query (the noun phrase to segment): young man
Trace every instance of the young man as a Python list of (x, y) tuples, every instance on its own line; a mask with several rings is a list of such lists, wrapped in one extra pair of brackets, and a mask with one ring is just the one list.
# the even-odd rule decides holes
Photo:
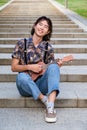
[[(31, 37), (27, 39), (26, 44), (25, 46), (24, 38), (23, 40), (18, 41), (13, 52), (12, 57), (12, 63), (11, 68), (13, 72), (19, 72), (16, 80), (17, 87), (19, 91), (22, 96), (32, 96), (35, 100), (39, 99), (43, 102), (46, 107), (45, 120), (47, 122), (56, 122), (56, 113), (54, 109), (54, 104), (56, 97), (59, 93), (59, 88), (60, 72), (59, 67), (62, 63), (61, 59), (60, 61), (59, 59), (58, 63), (55, 63), (54, 58), (54, 52), (52, 47), (50, 43), (47, 42), (51, 39), (50, 38), (52, 33), (52, 23), (50, 19), (44, 16), (38, 18), (34, 24), (31, 31)], [(44, 70), (45, 64), (49, 64), (47, 66), (47, 69)], [(36, 75), (40, 74), (35, 79), (34, 74)], [(26, 45), (26, 49), (25, 51), (25, 47)], [(26, 56), (25, 54), (26, 52)]]

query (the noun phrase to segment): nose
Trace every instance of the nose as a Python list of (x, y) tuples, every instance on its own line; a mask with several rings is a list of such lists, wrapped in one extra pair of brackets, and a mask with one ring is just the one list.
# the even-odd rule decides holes
[(44, 29), (44, 25), (43, 25), (39, 28), (43, 30)]

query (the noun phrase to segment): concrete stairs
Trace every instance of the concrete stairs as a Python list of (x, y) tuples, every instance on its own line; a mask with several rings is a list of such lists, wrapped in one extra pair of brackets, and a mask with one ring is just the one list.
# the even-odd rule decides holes
[[(60, 120), (58, 121), (64, 121), (63, 117), (64, 111), (66, 112), (65, 117), (66, 118), (67, 118), (68, 112), (69, 110), (71, 114), (73, 119), (73, 114), (81, 112), (82, 113), (84, 116), (85, 121), (87, 121), (87, 110), (86, 112), (87, 106), (87, 32), (86, 32), (75, 23), (69, 19), (69, 18), (54, 7), (51, 3), (46, 0), (15, 0), (3, 10), (0, 13), (0, 108), (1, 116), (5, 113), (6, 113), (10, 112), (8, 122), (11, 122), (11, 124), (8, 123), (8, 127), (4, 127), (4, 123), (2, 123), (1, 128), (0, 130), (7, 130), (12, 128), (13, 126), (13, 130), (23, 130), (28, 129), (29, 124), (25, 124), (29, 122), (23, 123), (27, 126), (26, 127), (20, 123), (22, 119), (25, 115), (30, 114), (31, 116), (30, 120), (31, 126), (30, 128), (38, 129), (36, 125), (32, 127), (32, 121), (36, 122), (40, 130), (46, 129), (50, 128), (51, 130), (50, 126), (45, 127), (47, 126), (42, 127), (39, 123), (43, 122), (43, 119), (41, 119), (43, 108), (44, 110), (43, 105), (40, 101), (35, 101), (30, 97), (21, 97), (16, 87), (15, 81), (17, 73), (15, 73), (11, 72), (11, 54), (16, 43), (20, 38), (29, 37), (31, 28), (35, 20), (40, 16), (45, 15), (51, 18), (53, 22), (53, 32), (51, 40), (52, 46), (54, 47), (55, 53), (55, 58), (61, 58), (65, 56), (66, 55), (71, 54), (74, 56), (74, 60), (72, 62), (66, 63), (65, 63), (63, 67), (60, 68), (61, 75), (61, 79), (60, 88), (61, 92), (55, 103), (55, 108), (56, 106), (57, 111), (60, 111), (59, 116)], [(71, 128), (71, 130), (78, 130), (74, 128), (76, 127), (79, 130), (86, 130), (87, 126), (84, 122), (84, 129), (82, 126), (74, 124), (72, 128), (65, 123), (66, 125), (60, 126), (57, 127), (63, 130), (67, 130)], [(16, 127), (14, 127), (15, 123), (12, 122), (11, 121), (11, 117), (13, 114), (13, 118), (12, 120), (13, 122), (16, 115), (17, 121), (21, 124), (19, 125), (16, 123)], [(32, 114), (38, 118), (37, 115), (40, 116), (41, 122), (35, 121), (34, 117), (32, 117)], [(58, 124), (57, 124), (53, 127), (56, 129)], [(17, 113), (19, 113), (22, 111), (22, 115)], [(31, 111), (28, 113), (28, 109)], [(73, 123), (74, 123), (74, 120), (72, 119)], [(61, 117), (61, 113), (62, 115), (62, 120)], [(2, 119), (3, 120), (2, 116), (0, 120)], [(84, 110), (85, 113), (82, 112)], [(5, 118), (7, 119), (6, 115)], [(41, 110), (38, 109), (41, 108)], [(26, 110), (26, 114), (25, 113)]]
[[(0, 88), (2, 93), (4, 92), (5, 94), (1, 94), (0, 97), (0, 105), (1, 103), (0, 107), (33, 107), (32, 104), (36, 105), (36, 107), (40, 106), (37, 100), (35, 104), (32, 98), (25, 98), (20, 96), (16, 88), (15, 81), (17, 73), (15, 73), (11, 72), (11, 54), (16, 43), (18, 39), (30, 36), (30, 31), (34, 21), (40, 16), (46, 14), (51, 18), (53, 22), (53, 32), (51, 40), (52, 46), (54, 47), (55, 53), (55, 58), (61, 57), (59, 58), (61, 58), (66, 55), (71, 54), (74, 56), (74, 60), (71, 62), (64, 64), (64, 66), (60, 68), (61, 74), (61, 81), (60, 85), (61, 91), (64, 91), (63, 98), (62, 96), (62, 92), (61, 92), (59, 96), (60, 96), (59, 100), (56, 101), (56, 107), (87, 107), (87, 104), (83, 103), (82, 102), (83, 105), (79, 104), (78, 101), (79, 101), (77, 91), (76, 92), (75, 89), (79, 91), (85, 91), (87, 84), (87, 53), (86, 55), (87, 49), (87, 44), (86, 46), (87, 40), (87, 32), (86, 32), (62, 13), (53, 6), (53, 5), (46, 1), (35, 1), (35, 2), (37, 6), (33, 6), (33, 1), (20, 1), (16, 0), (13, 2), (6, 8), (0, 13)], [(43, 13), (42, 7), (43, 9), (43, 3), (47, 8), (45, 9), (50, 10), (46, 12), (46, 10)], [(74, 93), (75, 91), (74, 97), (75, 100), (73, 100), (73, 95), (72, 98), (68, 97), (69, 96), (72, 92)], [(84, 98), (80, 100), (83, 102), (87, 99), (87, 96)], [(65, 94), (68, 89), (70, 91), (69, 92), (68, 96)], [(17, 104), (16, 104), (12, 102), (16, 99)], [(28, 99), (29, 105), (24, 105), (27, 104)], [(71, 101), (75, 101), (75, 105), (73, 102)], [(37, 13), (39, 9), (39, 13), (35, 14)], [(39, 2), (40, 6), (37, 3)], [(14, 92), (11, 91), (14, 89)], [(5, 96), (5, 95), (9, 95), (10, 96)], [(31, 14), (33, 14), (33, 18), (32, 16)], [(67, 100), (65, 100), (66, 98), (67, 97)], [(29, 6), (30, 8), (27, 7)], [(82, 89), (80, 90), (77, 89)], [(3, 91), (6, 90), (5, 92)], [(10, 104), (15, 104), (13, 105)]]

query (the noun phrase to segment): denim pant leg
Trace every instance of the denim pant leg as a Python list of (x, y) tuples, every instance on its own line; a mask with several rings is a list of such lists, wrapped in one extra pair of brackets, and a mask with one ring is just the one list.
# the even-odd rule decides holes
[(18, 73), (16, 80), (16, 84), (19, 91), (22, 96), (33, 96), (33, 97), (35, 100), (38, 99), (38, 98), (41, 93), (38, 87), (34, 81), (33, 81), (29, 75), (30, 74), (28, 74), (21, 72), (22, 73)]
[(60, 76), (60, 70), (57, 64), (50, 64), (47, 69), (43, 76), (38, 80), (37, 79), (36, 83), (39, 89), (43, 94), (48, 95), (53, 91), (56, 90), (57, 92), (57, 96), (59, 92), (59, 88)]

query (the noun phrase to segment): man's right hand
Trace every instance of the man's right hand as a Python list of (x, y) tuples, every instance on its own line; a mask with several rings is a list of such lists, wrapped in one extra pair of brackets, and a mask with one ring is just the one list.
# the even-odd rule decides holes
[(37, 63), (38, 64), (32, 64), (27, 66), (29, 66), (28, 70), (30, 70), (36, 73), (38, 73), (42, 71), (42, 65)]

